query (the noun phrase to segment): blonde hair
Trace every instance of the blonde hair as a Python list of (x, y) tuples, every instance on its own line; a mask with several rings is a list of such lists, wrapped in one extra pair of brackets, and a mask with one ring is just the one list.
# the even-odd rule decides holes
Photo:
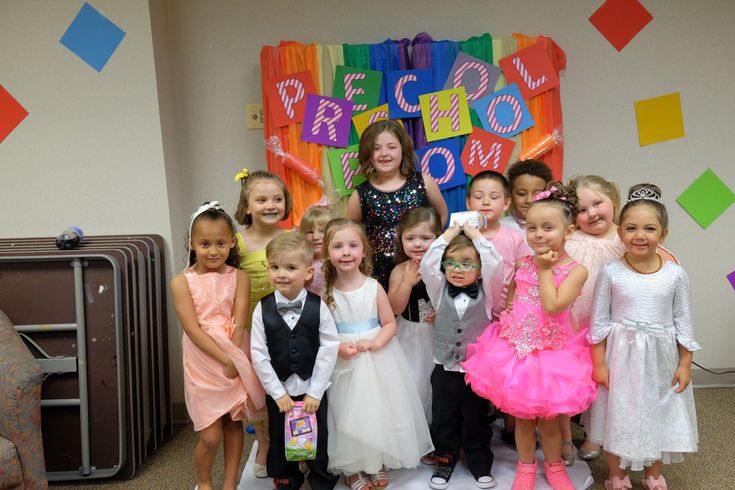
[(309, 266), (313, 264), (313, 257), (314, 253), (312, 244), (300, 233), (295, 231), (280, 233), (268, 243), (266, 247), (266, 256), (269, 261), (280, 256), (285, 252), (300, 252), (306, 265)]
[(303, 234), (313, 230), (314, 228), (320, 226), (325, 228), (328, 222), (337, 217), (335, 213), (327, 206), (321, 205), (314, 205), (307, 208), (302, 217), (299, 226), (299, 231)]
[(395, 120), (389, 119), (374, 122), (367, 127), (360, 138), (358, 156), (360, 166), (357, 173), (364, 175), (369, 179), (376, 173), (372, 163), (375, 142), (380, 134), (386, 132), (396, 137), (400, 144), (402, 152), (402, 160), (399, 169), (400, 174), (407, 178), (413, 177), (416, 173), (415, 163), (417, 159), (414, 149), (413, 141), (408, 133), (402, 125)]
[(618, 185), (614, 181), (606, 179), (597, 175), (582, 175), (571, 178), (568, 186), (572, 186), (579, 194), (580, 189), (589, 189), (610, 199), (613, 205), (613, 221), (616, 225), (619, 223), (620, 203), (620, 193)]
[(248, 201), (250, 193), (255, 184), (261, 181), (269, 181), (274, 183), (279, 186), (284, 195), (285, 207), (281, 221), (286, 220), (288, 217), (292, 208), (292, 198), (285, 184), (278, 175), (266, 170), (259, 169), (251, 172), (245, 177), (240, 180), (241, 184), (241, 190), (237, 210), (234, 217), (237, 222), (242, 225), (248, 226), (252, 224), (252, 218), (248, 212)]
[[(324, 245), (324, 249), (327, 250), (336, 233), (347, 228), (353, 228), (362, 241), (364, 256), (359, 266), (359, 271), (366, 276), (370, 276), (372, 272), (372, 249), (363, 225), (360, 223), (347, 218), (337, 218), (329, 222), (325, 230)], [(337, 272), (335, 267), (331, 262), (327, 252), (322, 265), (325, 280), (324, 295), (324, 301), (332, 310), (335, 306), (332, 290), (334, 283), (337, 277)]]
[(431, 230), (437, 238), (442, 233), (441, 220), (435, 208), (421, 207), (416, 208), (412, 208), (404, 212), (399, 219), (396, 235), (395, 260), (396, 265), (409, 259), (403, 247), (402, 241), (402, 237), (405, 232), (423, 223), (428, 223)]

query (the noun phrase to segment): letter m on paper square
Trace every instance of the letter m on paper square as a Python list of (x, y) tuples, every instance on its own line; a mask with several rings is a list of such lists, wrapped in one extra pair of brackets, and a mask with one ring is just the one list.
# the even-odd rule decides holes
[(512, 140), (498, 136), (482, 129), (475, 127), (471, 135), (468, 137), (461, 155), (462, 164), (466, 174), (473, 176), (482, 171), (492, 170), (503, 174), (513, 151), (515, 144)]
[(431, 142), (471, 133), (472, 128), (468, 104), (464, 87), (440, 91), (419, 96), (423, 122), (427, 141)]

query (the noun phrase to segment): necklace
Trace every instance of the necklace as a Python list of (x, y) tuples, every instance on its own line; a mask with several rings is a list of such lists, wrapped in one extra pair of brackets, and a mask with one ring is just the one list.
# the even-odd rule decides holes
[(659, 262), (658, 266), (655, 271), (645, 272), (640, 270), (633, 266), (627, 258), (627, 252), (623, 256), (624, 261), (628, 265), (630, 269), (640, 274), (646, 275), (653, 274), (661, 270), (663, 265), (663, 261), (660, 255), (656, 254)]

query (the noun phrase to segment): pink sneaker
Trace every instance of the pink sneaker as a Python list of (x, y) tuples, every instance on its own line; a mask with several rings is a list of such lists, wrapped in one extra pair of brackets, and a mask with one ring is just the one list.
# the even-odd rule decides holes
[(632, 489), (632, 485), (630, 480), (627, 474), (624, 478), (620, 478), (614, 475), (611, 479), (605, 480), (604, 485), (606, 490), (621, 490)]
[(545, 475), (549, 483), (553, 490), (575, 490), (575, 488), (568, 476), (565, 463), (562, 460), (551, 464), (544, 462)]
[(654, 476), (649, 476), (645, 478), (641, 481), (642, 485), (645, 489), (652, 490), (668, 490), (667, 484), (662, 474), (657, 478), (652, 477)]
[(537, 465), (535, 461), (531, 464), (525, 464), (519, 461), (516, 468), (516, 473), (511, 490), (533, 490), (535, 482)]

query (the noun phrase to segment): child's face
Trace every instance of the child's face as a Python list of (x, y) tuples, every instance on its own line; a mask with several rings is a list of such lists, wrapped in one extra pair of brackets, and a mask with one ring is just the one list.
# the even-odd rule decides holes
[(527, 219), (526, 215), (530, 205), (534, 200), (535, 196), (540, 192), (545, 190), (546, 184), (545, 180), (539, 177), (529, 174), (522, 174), (514, 180), (512, 191), (512, 199), (514, 214), (521, 219)]
[(231, 249), (235, 246), (235, 239), (231, 228), (224, 219), (212, 220), (203, 218), (196, 221), (192, 230), (192, 235), (190, 241), (190, 249), (195, 252), (197, 261), (194, 267), (199, 273), (218, 271), (222, 269), (227, 259)]
[(450, 283), (458, 287), (463, 287), (475, 283), (479, 278), (481, 273), (480, 260), (479, 255), (475, 249), (470, 247), (461, 249), (449, 250), (445, 253), (442, 263), (446, 280)]
[(301, 250), (295, 250), (293, 251), (286, 251), (276, 254), (268, 259), (268, 269), (269, 279), (274, 288), (290, 300), (294, 299), (303, 288), (306, 282), (313, 276), (314, 268), (312, 265), (305, 262), (303, 254)]
[(581, 188), (577, 191), (579, 202), (579, 211), (577, 217), (577, 223), (580, 229), (584, 232), (591, 235), (602, 235), (608, 231), (613, 224), (614, 210), (613, 203), (610, 198), (589, 188)]
[(620, 238), (624, 245), (627, 253), (635, 257), (643, 259), (656, 253), (657, 246), (662, 243), (667, 234), (667, 230), (663, 229), (659, 219), (658, 213), (650, 206), (646, 205), (638, 205), (626, 212), (624, 221), (620, 225), (618, 231)]
[(388, 131), (384, 131), (377, 136), (374, 143), (372, 158), (372, 165), (378, 175), (392, 175), (399, 170), (402, 160), (402, 149), (401, 144), (397, 137)]
[(406, 229), (401, 236), (401, 240), (404, 252), (409, 259), (418, 261), (422, 258), (432, 242), (437, 238), (429, 222), (422, 222), (413, 227)]
[(364, 247), (361, 237), (355, 229), (348, 227), (335, 232), (328, 246), (329, 259), (338, 272), (346, 273), (358, 270), (364, 256)]
[(305, 238), (310, 242), (311, 242), (314, 250), (314, 259), (321, 260), (323, 256), (323, 243), (325, 226), (315, 223), (314, 222), (312, 229), (308, 231), (304, 234)]
[(526, 220), (526, 225), (527, 241), (532, 250), (538, 255), (548, 252), (549, 250), (560, 252), (564, 251), (564, 242), (574, 231), (574, 225), (566, 223), (563, 217), (562, 210), (555, 205), (539, 203), (530, 208), (527, 213)]
[(483, 179), (476, 182), (473, 180), (471, 184), (470, 195), (466, 199), (466, 206), (468, 210), (482, 212), (487, 219), (489, 224), (498, 222), (510, 205), (510, 198), (505, 196), (503, 186), (501, 183), (491, 179)]
[(265, 180), (254, 183), (248, 195), (247, 212), (251, 217), (254, 223), (261, 225), (271, 225), (275, 226), (283, 217), (285, 213), (285, 196), (280, 186), (274, 182)]

